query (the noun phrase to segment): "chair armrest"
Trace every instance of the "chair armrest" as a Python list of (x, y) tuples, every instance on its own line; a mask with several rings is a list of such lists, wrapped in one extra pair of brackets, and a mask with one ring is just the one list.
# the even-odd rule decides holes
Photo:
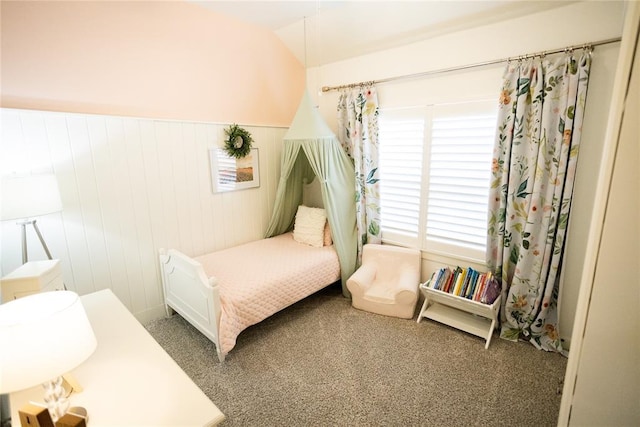
[(347, 281), (347, 287), (349, 291), (353, 294), (362, 295), (370, 286), (373, 282), (375, 278), (377, 269), (374, 265), (370, 264), (363, 264), (357, 269)]
[(420, 279), (419, 274), (419, 270), (413, 267), (404, 265), (402, 271), (399, 275), (397, 282), (397, 287), (398, 291), (396, 295), (396, 301), (401, 302), (409, 303), (413, 301), (417, 298)]

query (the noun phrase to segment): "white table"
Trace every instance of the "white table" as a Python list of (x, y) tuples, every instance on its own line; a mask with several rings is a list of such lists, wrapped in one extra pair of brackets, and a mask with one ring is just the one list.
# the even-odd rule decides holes
[[(151, 336), (110, 290), (104, 290), (80, 297), (84, 306), (98, 343), (95, 353), (84, 363), (72, 371), (73, 376), (84, 390), (69, 397), (71, 406), (83, 406), (88, 411), (88, 427), (114, 426), (212, 426), (224, 421), (224, 415), (195, 384)], [(43, 391), (42, 386), (10, 394), (13, 426), (21, 426), (17, 410), (29, 401), (43, 402)]]

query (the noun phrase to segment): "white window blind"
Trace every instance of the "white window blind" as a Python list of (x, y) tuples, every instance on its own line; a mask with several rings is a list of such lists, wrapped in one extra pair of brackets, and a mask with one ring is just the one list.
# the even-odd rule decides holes
[(385, 112), (381, 114), (379, 124), (379, 163), (380, 175), (381, 225), (383, 236), (385, 240), (417, 247), (420, 227), (420, 207), (422, 179), (422, 164), (425, 122), (424, 109), (419, 111), (410, 111), (406, 110)]
[(470, 102), (386, 111), (381, 112), (379, 124), (380, 182), (382, 234), (384, 241), (408, 245), (432, 252), (443, 253), (464, 258), (483, 260), (486, 245), (487, 209), (491, 162), (497, 115), (495, 101)]
[(496, 111), (495, 102), (468, 103), (434, 107), (430, 145), (428, 177), (428, 196), (426, 202), (426, 249), (458, 254), (475, 259), (483, 259), (486, 245), (487, 216), (491, 161), (496, 124)]

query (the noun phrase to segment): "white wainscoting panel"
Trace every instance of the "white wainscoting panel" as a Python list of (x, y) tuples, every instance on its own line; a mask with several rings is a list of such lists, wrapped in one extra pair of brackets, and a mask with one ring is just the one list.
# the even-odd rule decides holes
[[(68, 288), (82, 295), (109, 287), (140, 321), (145, 322), (164, 314), (163, 298), (157, 256), (159, 248), (174, 248), (193, 256), (262, 238), (270, 218), (280, 173), (280, 158), (285, 128), (244, 126), (252, 135), (259, 153), (260, 187), (217, 194), (212, 193), (208, 149), (223, 144), (225, 124), (192, 122), (10, 109), (1, 109), (0, 174), (54, 172), (57, 178), (64, 208), (61, 212), (36, 219), (54, 258), (61, 259), (64, 281)], [(0, 226), (0, 273), (4, 276), (22, 264), (19, 227), (14, 221), (3, 221)], [(47, 259), (33, 230), (28, 230), (29, 260)]]

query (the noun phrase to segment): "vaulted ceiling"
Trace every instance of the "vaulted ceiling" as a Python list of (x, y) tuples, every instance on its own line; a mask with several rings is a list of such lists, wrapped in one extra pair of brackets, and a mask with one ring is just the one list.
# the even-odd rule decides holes
[(503, 0), (499, 1), (472, 0), (408, 1), (326, 1), (322, 0), (256, 1), (235, 0), (231, 1), (205, 0), (193, 0), (192, 2), (224, 15), (230, 16), (272, 30), (304, 65), (310, 67), (333, 62), (426, 39), (447, 33), (534, 13), (566, 5), (575, 1), (556, 0), (552, 1)]

